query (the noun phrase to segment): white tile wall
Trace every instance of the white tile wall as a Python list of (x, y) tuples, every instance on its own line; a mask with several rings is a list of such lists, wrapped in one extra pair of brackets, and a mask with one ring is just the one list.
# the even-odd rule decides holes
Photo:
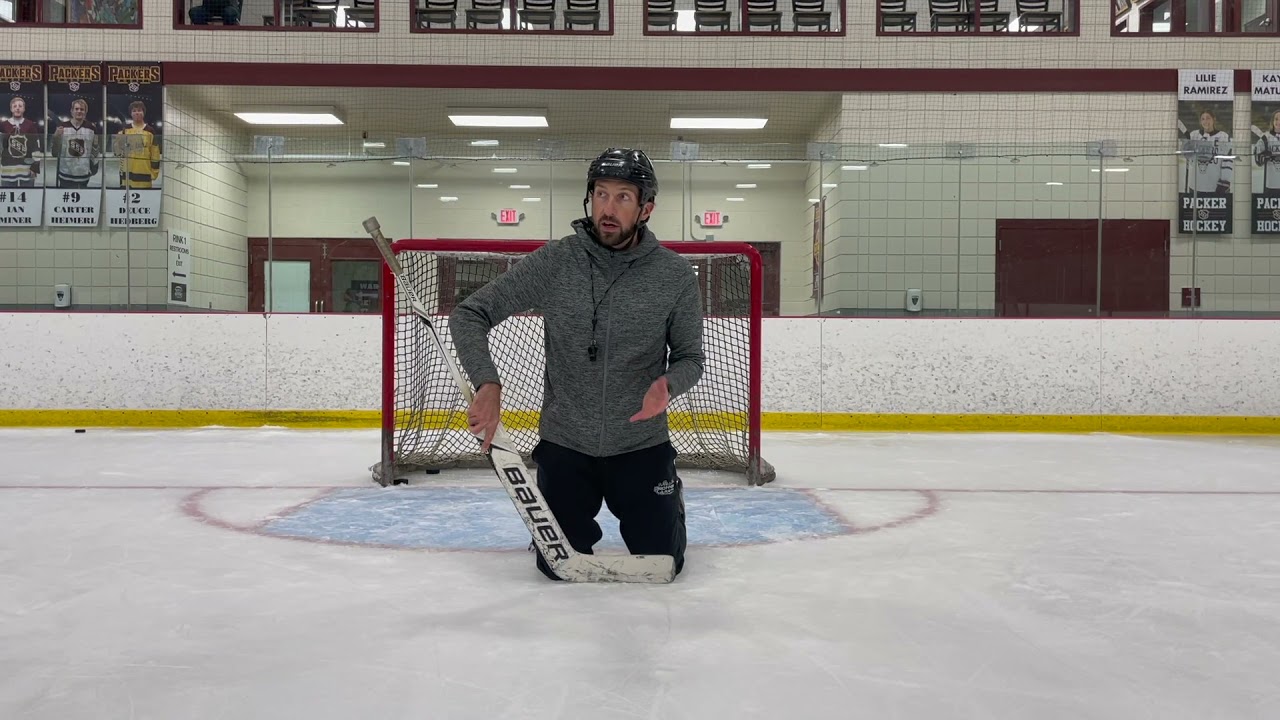
[[(1252, 67), (1277, 58), (1272, 38), (1111, 38), (1109, 3), (1084, 0), (1080, 37), (974, 38), (876, 38), (874, 3), (847, 3), (847, 38), (668, 38), (643, 36), (640, 3), (617, 3), (613, 37), (410, 34), (410, 0), (382, 3), (379, 34), (271, 33), (269, 44), (262, 33), (173, 31), (173, 3), (143, 0), (145, 26), (141, 31), (33, 29), (2, 33), (11, 57), (64, 60), (133, 57), (145, 46), (147, 58), (164, 61), (552, 65), (711, 67), (902, 68), (1103, 68)], [(995, 217), (1096, 217), (1096, 198), (1087, 170), (1071, 159), (1041, 157), (1006, 166), (1007, 158), (958, 162), (929, 160), (877, 166), (856, 178), (816, 162), (805, 187), (763, 210), (736, 210), (741, 219), (783, 240), (783, 313), (812, 313), (810, 258), (813, 220), (806, 202), (828, 182), (826, 273), (824, 307), (898, 308), (906, 287), (923, 287), (928, 308), (989, 309), (994, 302), (990, 248)], [(872, 146), (888, 141), (939, 146), (946, 142), (978, 143), (983, 154), (1008, 155), (1071, 148), (1100, 137), (1119, 139), (1123, 148), (1139, 154), (1162, 146), (1175, 101), (1172, 93), (1129, 96), (1050, 93), (949, 94), (851, 93), (844, 96), (840, 113), (824, 120), (811, 139)], [(191, 232), (197, 241), (194, 305), (219, 309), (245, 308), (245, 235), (266, 233), (250, 183), (211, 138), (231, 135), (214, 121), (171, 106), (167, 110), (172, 142), (181, 131), (195, 161), (171, 170), (165, 206), (166, 223)], [(118, 304), (163, 299), (155, 251), (164, 249), (161, 234), (134, 233), (92, 238), (76, 257), (75, 232), (17, 232), (0, 234), (0, 303), (47, 303), (52, 282), (86, 281), (89, 302)], [(409, 224), (397, 194), (353, 203), (288, 202), (275, 208), (279, 236), (300, 222), (308, 235), (357, 235), (367, 209), (405, 217), (401, 227), (414, 234), (475, 235), (478, 226), (460, 221), (467, 211), (461, 204)], [(1174, 165), (1168, 159), (1140, 155), (1124, 180), (1108, 178), (1106, 217), (1172, 218)], [(1231, 269), (1197, 260), (1195, 268), (1206, 310), (1280, 310), (1280, 268), (1252, 262), (1244, 284)], [(1276, 246), (1239, 233), (1213, 247), (1197, 246), (1196, 257), (1280, 257)], [(530, 211), (530, 225), (554, 234), (581, 205), (568, 190), (554, 207)], [(1171, 274), (1171, 306), (1177, 308), (1177, 288), (1191, 282), (1189, 260)], [(673, 226), (664, 214), (654, 225), (684, 238), (690, 229), (686, 217)], [(1175, 259), (1192, 255), (1184, 239), (1175, 237)], [(1042, 184), (1059, 172), (1070, 176), (1060, 188)], [(1237, 227), (1245, 227), (1244, 203), (1237, 206)], [(1248, 102), (1239, 95), (1237, 119)]]
[(74, 306), (111, 306), (117, 308), (162, 308), (166, 305), (167, 229), (181, 229), (193, 237), (194, 272), (190, 307), (220, 310), (244, 310), (246, 306), (246, 183), (243, 175), (215, 141), (227, 133), (207, 121), (167, 104), (161, 230), (111, 230), (104, 226), (81, 229), (38, 228), (0, 232), (0, 305), (52, 307), (54, 284), (71, 283)]
[[(1167, 219), (1176, 231), (1178, 168), (1173, 130), (1154, 134), (1148, 124), (1131, 122), (1135, 116), (1173, 121), (1177, 101), (1171, 96), (1127, 96), (1016, 93), (995, 95), (858, 93), (844, 96), (844, 121), (838, 137), (843, 144), (842, 165), (866, 164), (867, 170), (840, 170), (834, 162), (826, 166), (829, 236), (828, 271), (839, 279), (827, 289), (855, 290), (856, 309), (901, 310), (907, 288), (922, 288), (927, 310), (991, 311), (995, 306), (995, 219), (1098, 218), (1101, 187), (1103, 219)], [(1200, 236), (1195, 248), (1195, 277), (1207, 311), (1280, 311), (1280, 265), (1269, 260), (1280, 255), (1280, 241), (1249, 236), (1248, 175), (1237, 179), (1234, 236)], [(1181, 310), (1180, 288), (1192, 284), (1192, 238), (1175, 234), (1171, 237), (1170, 309)], [(1104, 161), (1107, 169), (1127, 168), (1127, 172), (1098, 172), (1097, 161), (1085, 156), (1086, 142), (1102, 139), (1116, 140), (1119, 154)], [(974, 156), (956, 160), (946, 154), (946, 143), (971, 143)], [(1237, 97), (1236, 123), (1246, 136), (1248, 102)], [(868, 124), (866, 117), (895, 118), (893, 123)], [(880, 149), (881, 142), (906, 143), (908, 148)], [(962, 118), (938, 133), (941, 118)]]
[[(232, 311), (244, 311), (247, 307), (247, 252), (248, 180), (227, 149), (230, 131), (212, 119), (169, 104), (166, 108), (166, 129), (172, 145), (175, 139), (183, 147), (180, 157), (166, 164), (168, 184), (165, 192), (162, 223), (167, 227), (184, 231), (191, 234), (194, 271), (190, 300), (192, 308)], [(164, 298), (164, 278), (161, 274), (159, 283), (161, 302)]]

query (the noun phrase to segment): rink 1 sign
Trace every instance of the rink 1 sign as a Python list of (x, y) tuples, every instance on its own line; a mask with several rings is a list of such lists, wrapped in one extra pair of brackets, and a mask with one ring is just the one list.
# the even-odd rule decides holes
[(1179, 233), (1230, 234), (1232, 230), (1232, 206), (1235, 152), (1230, 132), (1233, 126), (1234, 70), (1179, 70), (1179, 84), (1177, 110), (1177, 126), (1179, 139)]
[(167, 300), (168, 304), (189, 306), (189, 295), (192, 269), (191, 238), (189, 234), (170, 229), (168, 233), (168, 243)]
[(159, 227), (162, 191), (158, 189), (110, 189), (103, 192), (107, 197), (107, 218), (109, 227), (150, 228)]

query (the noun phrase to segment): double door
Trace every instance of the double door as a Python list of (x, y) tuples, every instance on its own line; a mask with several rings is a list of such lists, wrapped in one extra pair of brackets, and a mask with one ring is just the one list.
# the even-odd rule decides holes
[(266, 238), (249, 238), (248, 308), (250, 312), (379, 314), (381, 310), (381, 256), (376, 247), (367, 239), (275, 238), (269, 244)]
[(1098, 220), (997, 220), (996, 241), (995, 315), (1002, 317), (1166, 317), (1170, 308), (1170, 223), (1166, 220), (1102, 220), (1100, 250)]

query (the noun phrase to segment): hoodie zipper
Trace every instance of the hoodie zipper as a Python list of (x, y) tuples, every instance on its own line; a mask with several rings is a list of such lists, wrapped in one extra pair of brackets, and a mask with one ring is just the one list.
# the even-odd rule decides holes
[(600, 411), (601, 424), (599, 454), (603, 456), (605, 448), (605, 422), (607, 414), (608, 387), (607, 383), (611, 325), (611, 315), (612, 297), (610, 297), (606, 306), (606, 333), (603, 348), (602, 389)]

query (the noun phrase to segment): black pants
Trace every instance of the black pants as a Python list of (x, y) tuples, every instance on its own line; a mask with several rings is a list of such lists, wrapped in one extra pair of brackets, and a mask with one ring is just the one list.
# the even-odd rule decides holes
[[(540, 441), (531, 455), (537, 466), (538, 485), (571, 546), (580, 553), (593, 554), (593, 547), (604, 535), (595, 519), (603, 501), (618, 520), (620, 533), (630, 554), (673, 555), (677, 574), (682, 570), (687, 540), (682, 484), (675, 467), (676, 452), (669, 443), (609, 457), (592, 457), (547, 441)], [(536, 566), (548, 577), (557, 580), (539, 552)]]

